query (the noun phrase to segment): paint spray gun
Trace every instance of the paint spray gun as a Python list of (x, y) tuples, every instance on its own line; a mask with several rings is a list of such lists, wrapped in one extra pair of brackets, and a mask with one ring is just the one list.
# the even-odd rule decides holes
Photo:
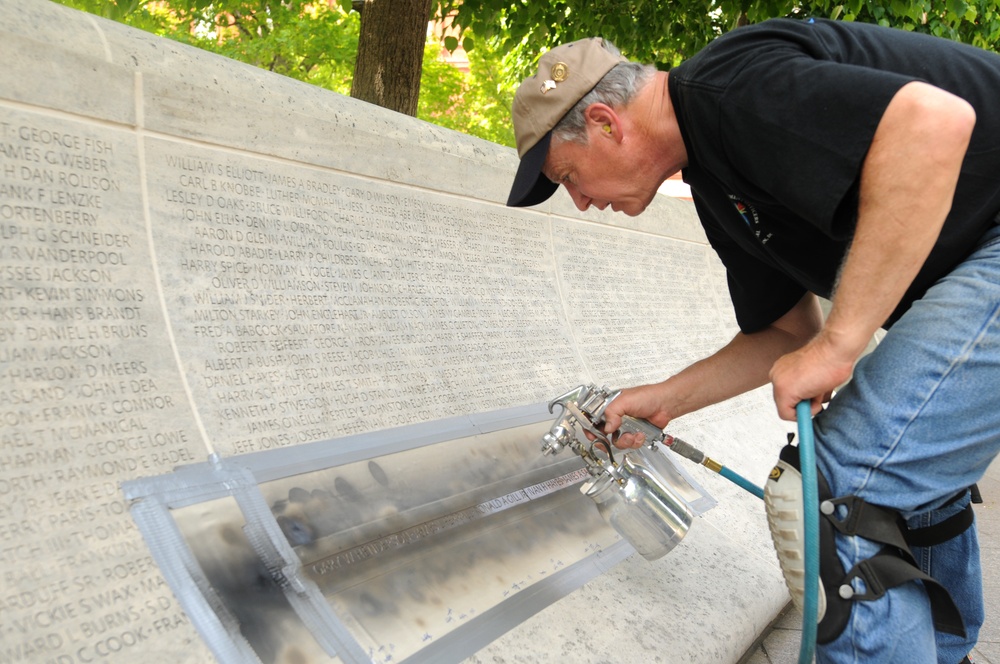
[(563, 410), (542, 439), (543, 454), (555, 454), (567, 447), (583, 459), (592, 478), (580, 489), (595, 501), (603, 517), (647, 559), (655, 560), (677, 545), (689, 529), (692, 519), (690, 504), (685, 498), (698, 494), (662, 451), (664, 447), (723, 476), (759, 498), (763, 498), (763, 490), (709, 457), (692, 445), (665, 432), (646, 420), (628, 416), (623, 417), (618, 433), (644, 433), (646, 444), (636, 449), (613, 451), (612, 439), (601, 430), (607, 406), (621, 393), (592, 385), (582, 385), (549, 402), (549, 412), (555, 412), (556, 404)]
[[(581, 486), (581, 491), (594, 500), (602, 516), (648, 560), (655, 560), (676, 546), (690, 528), (692, 513), (682, 496), (691, 486), (658, 449), (661, 445), (719, 474), (758, 498), (765, 499), (764, 490), (706, 455), (690, 444), (666, 433), (648, 421), (628, 416), (623, 417), (619, 433), (644, 433), (646, 442), (642, 447), (627, 451), (619, 450), (617, 460), (612, 451), (612, 439), (601, 430), (607, 407), (621, 392), (583, 384), (548, 403), (550, 414), (558, 404), (563, 409), (542, 440), (543, 454), (555, 454), (568, 447), (585, 461), (592, 478)], [(787, 482), (779, 493), (774, 472), (769, 480), (768, 517), (780, 561), (792, 594), (803, 607), (803, 631), (799, 657), (800, 664), (813, 661), (819, 600), (823, 594), (818, 581), (818, 513), (813, 434), (809, 401), (796, 405), (803, 479), (796, 499), (794, 482)], [(787, 516), (789, 503), (798, 503), (803, 519)], [(804, 532), (804, 536), (793, 535), (791, 545), (779, 538), (779, 533)], [(775, 523), (775, 518), (805, 521), (790, 528), (786, 522)], [(785, 566), (799, 570), (790, 580)], [(786, 565), (789, 554), (786, 550), (793, 551), (794, 564)]]
[(693, 511), (681, 495), (692, 490), (684, 478), (660, 452), (657, 445), (664, 441), (664, 434), (649, 422), (630, 418), (627, 426), (623, 423), (622, 431), (646, 433), (647, 444), (635, 449), (614, 451), (612, 441), (598, 426), (603, 422), (605, 409), (619, 393), (589, 385), (582, 385), (550, 402), (548, 411), (553, 412), (558, 404), (562, 411), (542, 439), (543, 454), (556, 454), (567, 447), (583, 459), (592, 478), (581, 486), (581, 492), (594, 500), (602, 517), (647, 560), (656, 560), (675, 547), (687, 532), (693, 519)]

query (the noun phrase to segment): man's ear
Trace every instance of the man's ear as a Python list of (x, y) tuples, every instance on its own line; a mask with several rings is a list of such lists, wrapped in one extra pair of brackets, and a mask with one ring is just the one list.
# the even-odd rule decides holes
[(621, 137), (621, 122), (617, 113), (608, 105), (601, 103), (597, 103), (589, 105), (585, 112), (588, 128), (596, 131), (598, 136), (609, 136), (619, 141)]

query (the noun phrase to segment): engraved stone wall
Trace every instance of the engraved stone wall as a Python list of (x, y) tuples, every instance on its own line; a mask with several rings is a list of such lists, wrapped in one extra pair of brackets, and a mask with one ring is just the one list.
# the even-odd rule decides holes
[[(120, 484), (219, 456), (228, 459), (451, 418), (541, 404), (583, 382), (622, 385), (658, 380), (726, 343), (735, 329), (721, 267), (704, 240), (690, 204), (663, 198), (639, 219), (578, 212), (560, 196), (539, 210), (509, 210), (502, 205), (517, 161), (513, 152), (38, 0), (0, 2), (0, 227), (0, 663), (205, 662), (212, 656), (162, 576), (128, 511)], [(713, 477), (697, 476), (721, 502), (666, 566), (634, 568), (631, 590), (661, 588), (659, 614), (741, 603), (739, 638), (717, 639), (718, 661), (735, 661), (786, 601), (759, 506)], [(783, 437), (764, 396), (757, 393), (678, 423), (678, 432), (754, 477), (763, 478)], [(759, 605), (747, 606), (720, 583), (697, 596), (682, 591), (702, 577), (699, 560), (724, 569), (738, 557), (733, 580), (751, 578)], [(567, 650), (577, 621), (558, 613), (566, 635), (522, 646), (524, 653)], [(703, 653), (707, 636), (667, 634), (650, 647)], [(723, 634), (731, 614), (702, 620), (709, 634)], [(594, 580), (597, 593), (622, 593), (618, 581)], [(587, 646), (596, 658), (622, 652), (597, 641)]]

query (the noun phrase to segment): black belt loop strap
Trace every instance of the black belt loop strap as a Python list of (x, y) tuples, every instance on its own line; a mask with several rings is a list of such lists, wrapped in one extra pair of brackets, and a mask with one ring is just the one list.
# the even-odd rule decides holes
[[(851, 588), (851, 592), (844, 591), (841, 597), (848, 595), (855, 600), (876, 600), (883, 596), (887, 590), (912, 580), (921, 580), (929, 597), (935, 629), (964, 638), (965, 634), (963, 622), (959, 611), (947, 590), (937, 581), (914, 566), (888, 547), (882, 549), (878, 554), (855, 565), (843, 579), (842, 588), (846, 586)], [(854, 593), (850, 583), (854, 578), (861, 578), (865, 585), (865, 593)]]
[(905, 540), (910, 546), (927, 547), (943, 543), (965, 532), (974, 522), (974, 513), (971, 501), (964, 510), (940, 523), (930, 526), (905, 531)]
[(979, 489), (978, 484), (974, 484), (970, 487), (971, 495), (971, 502), (975, 504), (982, 504), (983, 500)]
[[(855, 495), (822, 501), (829, 504), (824, 514), (840, 533), (851, 536), (859, 536), (870, 540), (904, 549), (910, 546), (928, 547), (943, 543), (965, 532), (974, 522), (974, 514), (972, 502), (961, 512), (937, 524), (921, 528), (908, 529), (898, 512), (869, 503)], [(944, 506), (950, 505), (965, 496), (967, 490), (963, 490)], [(847, 511), (846, 515), (842, 520), (838, 516), (845, 507)], [(977, 488), (973, 484), (972, 491), (976, 492)]]
[[(906, 549), (908, 540), (903, 534), (906, 529), (905, 522), (898, 512), (870, 503), (856, 496), (847, 496), (821, 501), (821, 511), (840, 533), (851, 536), (859, 536), (869, 540)], [(844, 519), (838, 518), (838, 513), (843, 512), (842, 507), (848, 509)]]

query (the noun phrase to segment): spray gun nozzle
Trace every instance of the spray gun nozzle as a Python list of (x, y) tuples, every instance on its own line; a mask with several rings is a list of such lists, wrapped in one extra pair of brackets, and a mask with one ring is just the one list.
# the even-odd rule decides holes
[(542, 440), (543, 443), (542, 452), (547, 455), (556, 453), (562, 450), (570, 441), (570, 437), (569, 430), (559, 423), (552, 427), (550, 431), (543, 435)]

